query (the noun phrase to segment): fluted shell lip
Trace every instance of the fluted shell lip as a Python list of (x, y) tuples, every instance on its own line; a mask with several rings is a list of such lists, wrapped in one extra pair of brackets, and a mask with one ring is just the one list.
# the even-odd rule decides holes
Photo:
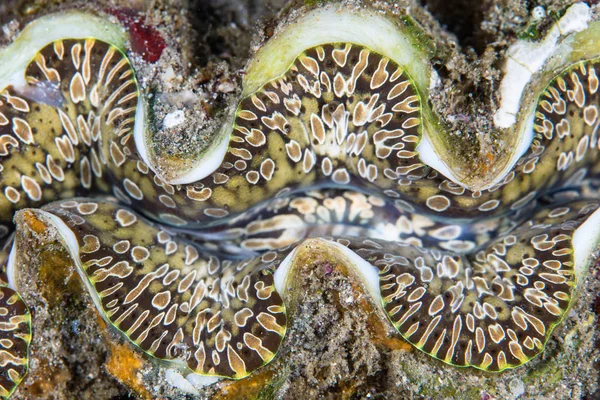
[(548, 59), (564, 59), (570, 49), (560, 45), (568, 35), (588, 29), (590, 17), (590, 7), (583, 3), (577, 3), (568, 9), (563, 17), (553, 25), (542, 40), (534, 42), (522, 39), (512, 44), (507, 51), (504, 69), (505, 75), (500, 85), (501, 104), (494, 116), (494, 122), (497, 128), (509, 128), (516, 124), (519, 111), (519, 104), (527, 84), (531, 80), (533, 75), (548, 69), (545, 64)]
[[(533, 122), (537, 96), (557, 71), (591, 53), (600, 55), (600, 46), (593, 44), (594, 32), (600, 31), (600, 22), (592, 22), (589, 5), (578, 3), (568, 8), (563, 17), (554, 24), (539, 42), (519, 40), (508, 49), (505, 56), (504, 76), (500, 89), (501, 104), (493, 117), (496, 129), (504, 131), (503, 140), (506, 152), (487, 169), (493, 172), (483, 176), (473, 170), (459, 167), (446, 142), (451, 133), (448, 128), (426, 105), (422, 107), (423, 128), (422, 137), (417, 149), (420, 159), (455, 183), (472, 191), (482, 191), (492, 188), (507, 175), (530, 146), (534, 136)], [(285, 26), (264, 44), (250, 60), (244, 80), (242, 98), (249, 96), (271, 81), (284, 75), (300, 54), (308, 48), (328, 43), (345, 42), (363, 46), (390, 58), (402, 67), (418, 89), (422, 104), (426, 103), (431, 90), (439, 79), (429, 62), (433, 53), (429, 50), (429, 43), (421, 42), (421, 37), (399, 21), (369, 8), (351, 9), (332, 4), (312, 10)], [(162, 177), (171, 184), (189, 184), (204, 178), (213, 173), (225, 155), (229, 141), (233, 117), (228, 116), (224, 127), (217, 132), (215, 139), (199, 158), (194, 168), (174, 174), (174, 178)]]
[[(386, 307), (392, 302), (385, 300), (390, 296), (386, 294), (386, 285), (381, 285), (380, 278), (380, 270), (372, 265), (364, 260), (372, 258), (363, 259), (358, 255), (363, 248), (358, 248), (357, 253), (343, 246), (342, 242), (336, 243), (326, 239), (308, 239), (291, 253), (284, 261), (274, 274), (275, 286), (278, 291), (282, 295), (291, 292), (291, 295), (298, 294), (298, 288), (291, 279), (298, 263), (310, 264), (314, 261), (307, 250), (310, 250), (310, 244), (314, 245), (313, 248), (319, 247), (326, 256), (324, 260), (329, 262), (335, 259), (335, 262), (345, 266), (351, 275), (358, 277), (357, 281), (371, 297), (374, 303), (378, 304), (383, 307), (384, 312), (388, 310)], [(571, 304), (571, 294), (576, 285), (580, 282), (585, 273), (591, 259), (591, 255), (596, 250), (600, 233), (600, 211), (595, 208), (587, 208), (587, 212), (593, 213), (580, 228), (574, 229), (572, 224), (564, 228), (570, 232), (574, 231), (573, 241), (564, 246), (567, 251), (556, 255), (559, 256), (569, 256), (574, 253), (575, 267), (571, 262), (571, 258), (567, 261), (570, 268), (565, 274), (568, 278), (568, 287), (561, 295), (565, 305), (558, 312), (558, 305), (551, 309), (556, 312), (549, 311), (559, 318), (548, 320), (552, 322), (547, 327), (549, 333), (558, 324), (565, 314)], [(88, 291), (100, 313), (105, 320), (110, 320), (110, 314), (102, 313), (102, 308), (100, 297), (97, 291), (92, 289), (89, 276), (84, 273), (83, 267), (84, 263), (80, 259), (79, 255), (86, 252), (85, 246), (78, 244), (78, 238), (82, 238), (75, 232), (79, 232), (74, 228), (70, 228), (70, 222), (65, 223), (66, 219), (62, 220), (51, 213), (51, 208), (46, 211), (42, 210), (34, 210), (33, 213), (55, 231), (56, 235), (69, 252), (74, 261), (77, 270), (84, 282)], [(223, 157), (220, 152), (226, 152), (232, 126), (225, 124), (215, 145), (205, 156), (198, 168), (182, 176), (184, 177), (174, 183), (181, 183), (192, 182), (207, 176), (212, 172), (213, 165), (219, 165)], [(143, 101), (139, 101), (136, 117), (139, 123), (135, 128), (134, 138), (142, 159), (149, 165), (151, 160), (150, 149), (146, 146), (149, 142), (145, 131), (143, 130), (146, 110)], [(453, 279), (457, 276), (459, 269), (459, 265), (456, 260), (451, 260), (449, 255), (447, 265), (440, 267), (438, 274), (442, 277), (449, 277)], [(427, 135), (424, 135), (424, 139), (422, 140), (420, 149), (422, 160), (429, 156), (434, 156), (440, 158), (432, 142), (427, 139)], [(9, 261), (9, 274), (12, 287), (17, 287), (17, 282), (16, 275), (18, 274), (15, 263), (17, 248), (13, 247)], [(418, 348), (438, 359), (437, 352), (442, 344), (442, 339), (438, 339), (440, 344), (434, 351), (430, 348), (425, 348), (424, 345), (429, 339), (429, 333), (427, 336), (423, 335), (423, 337), (418, 343), (411, 342)], [(441, 311), (444, 306), (443, 300), (433, 300), (429, 308), (429, 316), (433, 316)], [(537, 236), (535, 240), (531, 239), (532, 246), (537, 249), (536, 244), (543, 242), (545, 243), (539, 247), (544, 251), (546, 239), (542, 237), (547, 234), (543, 233)], [(499, 370), (516, 367), (516, 364), (506, 364), (506, 358), (503, 363), (497, 362)], [(390, 320), (399, 331), (404, 322), (400, 320), (395, 320), (390, 317)], [(471, 366), (485, 370), (490, 364), (485, 362), (476, 365), (471, 363)], [(286, 325), (278, 325), (279, 336), (283, 338), (285, 334)], [(338, 9), (338, 12), (331, 15), (332, 21), (336, 20), (342, 15), (347, 15)], [(419, 326), (414, 323), (415, 328), (411, 332), (411, 328), (402, 332), (408, 333), (407, 338), (419, 329)], [(449, 349), (447, 355), (443, 361), (452, 364), (452, 354)], [(172, 367), (185, 370), (185, 366), (182, 366), (178, 358)], [(133, 198), (137, 192), (141, 192), (140, 188), (136, 186), (130, 186), (137, 190), (129, 190)], [(506, 241), (506, 246), (513, 246), (516, 242), (516, 237)], [(528, 127), (525, 129), (532, 129), (533, 121), (527, 120), (523, 122)], [(285, 304), (278, 304), (275, 313), (281, 313)], [(444, 168), (438, 166), (432, 162), (427, 162), (445, 174)], [(493, 310), (492, 302), (483, 304), (492, 307), (489, 312), (493, 314), (495, 319), (496, 311)], [(495, 329), (490, 335), (491, 339), (499, 337)], [(495, 262), (499, 263), (503, 261), (501, 256), (491, 259)], [(471, 361), (469, 349), (469, 355), (468, 360), (465, 354), (465, 365), (469, 365)], [(592, 163), (597, 162), (596, 153), (594, 153), (593, 157), (589, 157)], [(139, 172), (146, 174), (148, 168), (138, 168)], [(542, 225), (535, 223), (535, 229), (546, 229)], [(545, 327), (543, 332), (539, 331), (545, 341), (548, 338), (550, 333), (544, 337)], [(289, 37), (283, 43), (287, 45), (294, 41)], [(543, 261), (544, 257), (540, 256), (535, 259), (529, 261)], [(423, 96), (427, 91), (427, 87), (417, 94)], [(274, 349), (269, 357), (269, 362), (276, 353)], [(344, 23), (353, 22), (351, 15)], [(180, 379), (181, 375), (171, 375), (176, 380)], [(540, 349), (546, 344), (538, 340)], [(314, 12), (322, 11), (324, 13), (329, 9), (327, 7)], [(522, 136), (520, 140), (527, 142), (527, 136)], [(409, 43), (408, 48), (415, 48), (414, 43)], [(506, 252), (506, 248), (503, 250), (498, 250), (498, 254), (503, 255), (502, 252)], [(420, 289), (425, 290), (430, 287), (426, 284)], [(111, 228), (100, 228), (98, 229), (105, 232)], [(173, 200), (171, 208), (176, 208), (176, 204)], [(442, 299), (441, 294), (437, 294), (436, 299)], [(411, 76), (411, 82), (418, 86), (415, 79), (415, 82)], [(558, 282), (558, 278), (549, 277), (549, 283), (553, 278)], [(473, 218), (479, 218), (479, 214), (475, 213)], [(442, 317), (434, 317), (439, 321), (434, 323), (437, 324)], [(144, 206), (147, 210), (152, 211), (150, 207)], [(572, 269), (575, 268), (576, 280)], [(425, 59), (422, 65), (428, 65)], [(128, 84), (132, 85), (132, 80), (128, 80)], [(524, 361), (520, 358), (521, 362), (518, 365), (528, 361)], [(390, 311), (388, 316), (395, 315)], [(458, 319), (454, 321), (458, 327)], [(536, 285), (536, 290), (541, 291), (541, 290)], [(420, 292), (415, 292), (415, 298)], [(116, 329), (120, 329), (116, 323), (115, 325)], [(551, 168), (550, 173), (556, 171)], [(326, 24), (324, 26), (331, 26), (332, 24)], [(539, 96), (541, 90), (536, 92)], [(436, 327), (430, 325), (432, 330)], [(427, 115), (425, 115), (424, 119), (428, 119)], [(233, 121), (232, 117), (227, 121)], [(400, 279), (396, 282), (400, 285)], [(456, 328), (457, 332), (462, 328)], [(425, 282), (426, 278), (420, 279)], [(516, 303), (517, 307), (522, 304)], [(448, 177), (452, 176), (450, 171)], [(500, 341), (494, 340), (497, 344)], [(131, 74), (131, 69), (127, 72)], [(427, 84), (427, 80), (424, 80), (425, 84)], [(132, 95), (137, 95), (137, 93), (132, 93)], [(535, 194), (535, 192), (530, 192), (530, 194)], [(273, 54), (277, 53), (274, 49)], [(324, 21), (319, 20), (321, 24)], [(293, 57), (292, 61), (297, 59)], [(542, 97), (536, 97), (535, 100)], [(438, 210), (443, 207), (437, 207)], [(141, 350), (145, 348), (140, 346)], [(437, 208), (432, 206), (431, 209)], [(514, 154), (515, 150), (511, 150)], [(516, 150), (516, 154), (520, 151)], [(441, 159), (438, 161), (443, 163)], [(138, 210), (143, 206), (139, 206)], [(167, 293), (175, 293), (171, 291)], [(278, 297), (278, 301), (282, 300)], [(565, 177), (564, 181), (568, 180)], [(451, 351), (454, 352), (454, 347)], [(321, 16), (326, 14), (319, 14)], [(568, 288), (568, 295), (566, 291)], [(414, 210), (409, 212), (413, 213)], [(436, 205), (434, 201), (433, 205)]]
[(23, 73), (25, 68), (31, 61), (39, 50), (48, 44), (60, 39), (80, 39), (93, 38), (107, 42), (124, 51), (128, 36), (122, 27), (103, 18), (91, 14), (78, 11), (67, 11), (45, 16), (35, 20), (27, 25), (10, 45), (0, 51), (0, 63), (3, 67), (0, 71), (0, 87), (4, 88), (9, 85), (19, 86), (25, 84)]
[[(143, 351), (157, 363), (175, 371), (169, 375), (172, 381), (189, 388), (183, 380), (183, 373), (188, 375), (192, 371), (196, 371), (183, 357), (175, 356), (168, 358), (163, 358), (155, 354), (155, 350), (151, 350), (129, 336), (129, 330), (124, 329), (111, 318), (111, 314), (107, 312), (102, 302), (102, 293), (95, 289), (94, 279), (82, 257), (86, 252), (85, 246), (81, 245), (83, 234), (71, 225), (72, 220), (64, 220), (52, 211), (53, 206), (65, 204), (59, 201), (48, 205), (46, 209), (28, 209), (19, 211), (19, 213), (30, 213), (45, 225), (49, 231), (51, 240), (61, 244), (69, 254), (81, 279), (98, 312), (107, 325), (112, 327), (133, 345)], [(222, 378), (227, 378), (236, 380), (244, 378), (248, 373), (241, 376), (237, 375), (229, 375), (212, 370), (201, 374), (206, 378), (201, 378), (192, 374), (187, 379), (191, 381), (193, 386), (199, 386), (211, 384)], [(149, 221), (135, 215), (124, 209), (118, 210), (128, 214), (134, 222), (138, 218), (156, 228)], [(118, 207), (116, 200), (111, 198), (107, 198), (102, 202), (109, 207)], [(282, 339), (285, 335), (285, 325), (279, 334)], [(163, 270), (168, 268), (168, 264), (163, 264)], [(262, 367), (270, 358), (257, 367)], [(72, 203), (78, 204), (76, 198)], [(151, 256), (148, 251), (146, 257)], [(189, 276), (196, 276), (195, 272)]]
[[(29, 211), (51, 228), (56, 230), (57, 238), (68, 252), (75, 266), (77, 272), (85, 286), (98, 312), (102, 318), (107, 324), (107, 326), (113, 326), (110, 320), (102, 311), (102, 306), (100, 298), (86, 274), (80, 260), (80, 247), (74, 232), (58, 217), (42, 209), (30, 209)], [(168, 362), (169, 366), (184, 371), (189, 371), (184, 361), (173, 359)], [(16, 277), (19, 271), (15, 271), (12, 278), (16, 286), (17, 281)], [(114, 328), (117, 330), (126, 337), (126, 334), (117, 328)], [(155, 358), (152, 354), (146, 353), (150, 357)], [(158, 363), (162, 362), (159, 358)], [(23, 210), (18, 213), (24, 212)]]
[(148, 140), (149, 140), (148, 125), (145, 121), (147, 114), (147, 103), (144, 99), (144, 96), (138, 96), (138, 101), (135, 116), (135, 121), (133, 131), (133, 137), (139, 155), (142, 160), (153, 172), (157, 173), (156, 169), (153, 165), (149, 149)]
[(224, 125), (217, 133), (217, 137), (211, 142), (210, 146), (203, 151), (200, 160), (194, 164), (197, 166), (177, 175), (171, 179), (166, 179), (166, 181), (176, 185), (181, 184), (181, 185), (193, 183), (206, 178), (220, 166), (225, 156), (229, 146), (230, 133), (232, 129), (233, 121), (234, 117), (228, 117)]
[(520, 158), (528, 149), (534, 139), (533, 124), (538, 98), (553, 77), (561, 70), (579, 61), (592, 59), (600, 56), (600, 47), (595, 39), (600, 33), (600, 21), (594, 21), (590, 7), (582, 1), (567, 8), (564, 15), (554, 23), (540, 40), (519, 39), (506, 50), (504, 57), (503, 76), (499, 88), (499, 106), (493, 116), (494, 127), (503, 133), (502, 138), (504, 148), (515, 149), (497, 161), (497, 172), (487, 177), (478, 177), (468, 183), (456, 182), (471, 190), (488, 190), (498, 183), (513, 169)]
[[(244, 79), (242, 98), (254, 93), (270, 81), (284, 75), (300, 54), (308, 48), (329, 43), (344, 42), (360, 45), (387, 56), (403, 67), (419, 89), (420, 95), (427, 98), (430, 86), (437, 82), (437, 75), (428, 62), (431, 55), (427, 50), (427, 44), (416, 42), (416, 38), (407, 28), (391, 18), (369, 9), (352, 10), (336, 5), (329, 5), (311, 11), (285, 27), (258, 50), (250, 62)], [(165, 179), (172, 184), (189, 184), (204, 178), (216, 170), (225, 155), (229, 142), (233, 117), (229, 116), (225, 125), (218, 133), (214, 144), (206, 150), (195, 167), (173, 179)], [(425, 162), (452, 179), (458, 181), (456, 176), (436, 150), (426, 131), (419, 146), (421, 157)]]
[[(507, 50), (505, 76), (500, 87), (502, 102), (494, 118), (497, 128), (512, 130), (506, 135), (506, 143), (515, 142), (515, 151), (511, 152), (500, 171), (483, 180), (465, 181), (453, 169), (444, 149), (440, 147), (440, 127), (433, 129), (432, 116), (423, 109), (424, 128), (423, 137), (418, 149), (422, 160), (459, 185), (474, 190), (489, 189), (507, 174), (530, 144), (533, 137), (532, 122), (536, 101), (530, 93), (538, 93), (554, 71), (568, 64), (594, 53), (600, 55), (600, 48), (593, 39), (600, 30), (600, 22), (590, 21), (590, 8), (586, 4), (578, 3), (569, 8), (564, 16), (549, 30), (544, 39), (536, 43), (520, 40)], [(431, 55), (425, 44), (416, 42), (415, 35), (405, 26), (382, 14), (369, 9), (349, 10), (337, 5), (328, 5), (309, 12), (280, 31), (261, 48), (251, 60), (244, 81), (243, 96), (249, 95), (271, 80), (284, 74), (300, 53), (306, 48), (320, 44), (345, 41), (365, 46), (391, 58), (405, 69), (419, 90), (421, 100), (425, 102), (436, 75), (428, 63)], [(0, 87), (24, 85), (24, 79), (21, 72), (34, 56), (38, 49), (51, 42), (63, 38), (94, 38), (110, 43), (123, 51), (128, 37), (123, 28), (97, 16), (77, 11), (68, 11), (43, 17), (27, 25), (12, 44), (0, 52), (0, 59), (11, 59), (0, 73)], [(234, 118), (231, 114), (225, 117), (225, 122), (208, 148), (204, 149), (194, 167), (184, 171), (173, 171), (173, 178), (169, 179), (157, 169), (152, 153), (151, 138), (147, 130), (145, 105), (141, 95), (136, 118), (134, 137), (140, 156), (152, 170), (171, 184), (189, 184), (205, 178), (218, 167), (227, 151)], [(530, 53), (541, 55), (532, 60)], [(524, 91), (527, 86), (538, 90)], [(539, 64), (546, 59), (546, 65)]]
[(12, 247), (10, 251), (6, 266), (6, 271), (8, 279), (8, 285), (12, 290), (18, 291), (18, 289), (15, 277), (17, 272), (16, 267), (16, 258), (18, 250), (17, 249), (16, 242), (14, 242)]
[(499, 89), (500, 104), (493, 116), (495, 128), (506, 131), (506, 145), (515, 149), (506, 159), (503, 166), (498, 173), (473, 187), (478, 190), (487, 190), (504, 178), (514, 167), (517, 162), (530, 146), (534, 137), (533, 125), (538, 98), (548, 83), (558, 71), (575, 62), (600, 56), (600, 48), (594, 39), (600, 32), (600, 21), (592, 21), (590, 6), (584, 3), (576, 3), (567, 9), (562, 18), (556, 21), (541, 40), (537, 41), (522, 39), (518, 40), (507, 49), (503, 69), (504, 74)]
[(346, 247), (334, 241), (318, 238), (312, 238), (306, 240), (286, 256), (273, 275), (275, 286), (277, 290), (284, 298), (294, 287), (292, 280), (294, 275), (294, 269), (298, 267), (302, 262), (302, 253), (308, 251), (312, 248), (319, 248), (326, 253), (334, 253), (335, 258), (340, 257), (340, 261), (347, 267), (351, 267), (351, 273), (360, 278), (362, 284), (371, 297), (374, 303), (378, 305), (382, 305), (382, 299), (379, 287), (379, 271), (375, 267)]
[(363, 46), (388, 57), (406, 69), (419, 88), (426, 91), (429, 87), (433, 71), (431, 67), (422, 68), (429, 60), (431, 55), (423, 43), (417, 43), (415, 38), (407, 28), (391, 18), (370, 9), (352, 10), (339, 5), (329, 5), (311, 11), (288, 25), (268, 41), (253, 57), (248, 67), (243, 90), (243, 97), (255, 92), (271, 80), (284, 74), (299, 55), (306, 49), (327, 43), (346, 42)]
[(591, 214), (581, 226), (577, 228), (573, 236), (574, 260), (575, 264), (574, 268), (576, 276), (576, 281), (578, 286), (582, 284), (583, 280), (588, 274), (590, 264), (594, 259), (594, 254), (597, 250), (600, 243), (600, 208)]

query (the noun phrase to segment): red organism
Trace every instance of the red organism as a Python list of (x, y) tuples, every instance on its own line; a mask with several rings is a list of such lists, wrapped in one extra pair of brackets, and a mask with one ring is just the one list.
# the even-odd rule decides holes
[(130, 39), (133, 51), (141, 55), (145, 61), (154, 63), (159, 59), (166, 45), (165, 41), (157, 30), (152, 26), (146, 24), (143, 16), (139, 11), (128, 8), (110, 8), (105, 11), (114, 16), (127, 27), (130, 35)]

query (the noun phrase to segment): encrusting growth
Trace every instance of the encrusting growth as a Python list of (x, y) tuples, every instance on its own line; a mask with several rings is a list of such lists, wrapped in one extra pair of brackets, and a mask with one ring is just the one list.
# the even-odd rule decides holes
[(273, 278), (269, 272), (280, 263), (284, 253), (269, 252), (253, 260), (220, 259), (190, 243), (180, 240), (125, 208), (110, 202), (69, 200), (44, 207), (39, 216), (58, 228), (79, 270), (88, 280), (93, 297), (97, 299), (103, 314), (113, 325), (144, 351), (160, 359), (179, 361), (200, 374), (242, 378), (272, 359), (280, 344), (286, 328), (285, 306), (273, 285)]
[[(399, 333), (421, 351), (449, 364), (498, 371), (521, 365), (540, 353), (553, 330), (569, 308), (584, 259), (575, 259), (581, 244), (576, 237), (588, 221), (598, 219), (599, 194), (590, 181), (599, 178), (598, 137), (598, 60), (581, 61), (564, 69), (551, 80), (540, 95), (533, 116), (533, 140), (509, 172), (488, 189), (472, 191), (423, 162), (424, 100), (408, 71), (388, 56), (351, 42), (326, 43), (305, 49), (286, 71), (240, 101), (221, 164), (196, 182), (175, 185), (163, 180), (145, 161), (135, 137), (137, 111), (144, 107), (131, 63), (118, 48), (97, 39), (67, 39), (54, 41), (41, 49), (26, 67), (23, 80), (16, 80), (0, 91), (0, 221), (3, 237), (9, 235), (14, 214), (25, 207), (58, 233), (103, 318), (142, 351), (171, 365), (208, 375), (240, 379), (274, 359), (287, 329), (284, 288), (277, 284), (274, 274), (290, 264), (296, 244), (308, 237), (323, 237), (359, 267), (375, 271), (380, 304)], [(0, 395), (7, 398), (27, 372), (30, 316), (14, 285), (18, 269), (6, 250), (2, 265), (10, 272), (0, 288)], [(555, 195), (566, 188), (578, 194), (574, 198)], [(596, 243), (596, 236), (582, 240)]]

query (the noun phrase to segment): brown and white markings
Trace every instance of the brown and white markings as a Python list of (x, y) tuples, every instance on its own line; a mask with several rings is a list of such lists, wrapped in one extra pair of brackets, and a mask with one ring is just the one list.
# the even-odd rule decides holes
[(285, 247), (309, 237), (349, 236), (377, 238), (389, 241), (399, 241), (417, 246), (459, 253), (471, 252), (500, 233), (514, 227), (515, 219), (497, 218), (466, 224), (441, 223), (421, 214), (411, 213), (397, 206), (386, 198), (343, 189), (324, 189), (298, 193), (274, 199), (254, 208), (251, 212), (234, 219), (229, 223), (207, 230), (185, 230), (179, 231), (205, 247), (216, 246), (224, 252), (240, 253), (269, 251)]
[(450, 217), (485, 217), (518, 210), (546, 191), (557, 187), (568, 178), (580, 179), (597, 175), (597, 96), (595, 62), (584, 62), (565, 71), (550, 84), (540, 99), (534, 126), (536, 133), (533, 143), (514, 168), (495, 186), (482, 192), (472, 192), (450, 181), (420, 160), (417, 146), (421, 140), (420, 98), (409, 76), (391, 60), (360, 46), (348, 44), (325, 45), (309, 49), (301, 55), (287, 73), (240, 102), (227, 153), (220, 167), (206, 178), (193, 184), (177, 186), (166, 183), (149, 168), (140, 157), (132, 135), (138, 93), (133, 72), (127, 59), (116, 49), (98, 41), (67, 40), (54, 43), (44, 48), (27, 68), (25, 88), (5, 88), (0, 99), (0, 185), (5, 196), (0, 196), (0, 216), (7, 222), (16, 209), (43, 204), (51, 199), (71, 197), (89, 190), (111, 190), (120, 200), (163, 222), (181, 226), (215, 223), (240, 214), (264, 200), (284, 192), (324, 185), (369, 190), (389, 199), (407, 211)]
[[(531, 214), (537, 197), (600, 175), (598, 156), (598, 62), (584, 61), (560, 73), (541, 94), (535, 115), (533, 143), (511, 171), (491, 189), (474, 193), (452, 182), (421, 161), (417, 148), (421, 140), (421, 98), (408, 74), (392, 60), (358, 45), (343, 43), (322, 45), (304, 51), (285, 74), (240, 102), (225, 159), (207, 178), (189, 185), (171, 185), (159, 178), (139, 155), (132, 130), (139, 98), (133, 70), (126, 57), (108, 44), (91, 39), (57, 41), (41, 50), (25, 71), (26, 85), (9, 86), (0, 92), (0, 232), (3, 238), (16, 210), (95, 191), (111, 191), (122, 202), (163, 223), (186, 228), (206, 228), (206, 249), (224, 239), (261, 255), (242, 260), (215, 254), (185, 241), (118, 204), (103, 200), (67, 200), (33, 212), (58, 229), (103, 316), (130, 340), (153, 357), (184, 365), (201, 374), (241, 378), (273, 359), (286, 331), (286, 310), (270, 275), (298, 240), (311, 235), (391, 234), (392, 241), (369, 239), (337, 239), (379, 269), (385, 309), (396, 327), (414, 346), (450, 364), (496, 371), (520, 365), (539, 353), (570, 303), (574, 282), (572, 233), (598, 205), (594, 202), (576, 201), (543, 209)], [(0, 318), (0, 355), (13, 361), (0, 364), (0, 381), (8, 394), (26, 372), (29, 315), (19, 297), (1, 285)], [(598, 198), (597, 185), (586, 185), (581, 193)], [(298, 194), (318, 186), (320, 191)]]
[(6, 286), (0, 286), (0, 398), (8, 398), (25, 376), (28, 370), (29, 346), (31, 339), (31, 316), (29, 310), (17, 292)]
[(4, 88), (0, 92), (0, 209), (0, 223), (10, 223), (16, 210), (26, 207), (36, 207), (57, 199), (71, 197), (94, 190), (106, 191), (109, 187), (104, 171), (108, 152), (102, 142), (107, 140), (110, 131), (125, 141), (132, 128), (137, 102), (137, 83), (127, 58), (117, 49), (105, 43), (92, 39), (82, 40), (63, 40), (52, 43), (40, 50), (24, 72), (24, 83)]
[(48, 223), (57, 227), (99, 306), (103, 315), (121, 332), (143, 350), (157, 358), (183, 364), (198, 373), (239, 379), (244, 377), (273, 358), (279, 347), (286, 330), (285, 306), (273, 285), (272, 271), (288, 252), (268, 252), (257, 258), (241, 261), (222, 259), (200, 251), (192, 244), (179, 239), (127, 209), (109, 201), (71, 200), (48, 205), (43, 211), (34, 211)]
[(29, 310), (18, 293), (8, 286), (7, 268), (11, 249), (13, 242), (12, 236), (4, 243), (0, 243), (0, 398), (4, 399), (8, 398), (24, 378), (29, 368), (29, 347), (31, 340), (31, 315)]
[[(81, 199), (50, 204), (37, 214), (58, 229), (91, 289), (107, 319), (139, 347), (158, 358), (175, 362), (181, 361), (194, 371), (205, 374), (241, 378), (272, 359), (279, 347), (286, 328), (285, 306), (275, 289), (271, 273), (289, 253), (289, 247), (279, 251), (268, 251), (257, 257), (234, 261), (204, 252), (114, 203)], [(400, 333), (419, 349), (449, 364), (498, 371), (521, 365), (541, 352), (552, 331), (569, 308), (575, 284), (573, 232), (598, 209), (598, 201), (574, 201), (540, 209), (529, 219), (507, 233), (500, 235), (474, 254), (464, 255), (393, 241), (352, 238), (333, 238), (379, 270), (381, 295), (385, 311)]]
[(409, 211), (445, 217), (480, 218), (518, 211), (545, 192), (555, 189), (569, 179), (598, 176), (597, 156), (598, 144), (596, 129), (598, 123), (597, 62), (583, 62), (562, 72), (541, 95), (534, 122), (535, 137), (529, 148), (510, 172), (492, 187), (480, 192), (472, 192), (447, 179), (420, 159), (418, 145), (422, 138), (420, 97), (409, 76), (391, 60), (360, 46), (348, 44), (335, 44), (311, 48), (301, 54), (285, 75), (272, 81), (240, 103), (227, 153), (220, 167), (206, 178), (193, 184), (176, 187), (165, 183), (134, 158), (127, 162), (136, 163), (116, 173), (120, 184), (119, 197), (141, 209), (151, 210), (166, 222), (191, 225), (238, 215), (267, 198), (286, 192), (321, 185), (369, 190), (387, 198)]
[(541, 352), (553, 329), (562, 319), (570, 304), (575, 286), (574, 253), (573, 233), (598, 207), (598, 201), (577, 201), (541, 209), (531, 219), (510, 232), (495, 239), (484, 249), (470, 256), (458, 256), (454, 254), (402, 244), (374, 240), (344, 239), (338, 240), (380, 270), (380, 287), (385, 309), (392, 322), (403, 336), (419, 349), (447, 363), (460, 366), (473, 366), (482, 370), (499, 371), (523, 364)]

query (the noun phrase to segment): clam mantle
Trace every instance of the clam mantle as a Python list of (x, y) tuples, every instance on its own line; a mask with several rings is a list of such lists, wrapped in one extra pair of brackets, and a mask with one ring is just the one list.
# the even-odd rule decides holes
[[(570, 307), (600, 238), (598, 129), (598, 53), (592, 46), (577, 48), (578, 40), (594, 34), (598, 28), (585, 4), (574, 4), (534, 49), (544, 53), (544, 63), (532, 74), (516, 73), (510, 60), (518, 59), (520, 42), (513, 47), (502, 86), (528, 88), (536, 95), (504, 92), (496, 121), (512, 151), (498, 159), (492, 174), (465, 174), (449, 144), (450, 133), (426, 101), (436, 79), (429, 53), (415, 30), (373, 11), (358, 15), (335, 6), (318, 7), (279, 32), (259, 50), (249, 64), (241, 99), (207, 148), (200, 149), (192, 167), (161, 174), (147, 117), (150, 111), (124, 47), (126, 38), (120, 28), (96, 17), (74, 12), (45, 17), (31, 23), (0, 57), (16, 59), (0, 76), (0, 226), (6, 238), (0, 302), (1, 396), (8, 398), (27, 372), (32, 316), (18, 293), (22, 290), (12, 223), (15, 213), (27, 213), (56, 231), (103, 320), (140, 351), (178, 371), (212, 377), (242, 379), (273, 360), (281, 346), (289, 323), (286, 308), (292, 269), (301, 262), (296, 251), (308, 237), (344, 260), (401, 336), (424, 353), (451, 365), (497, 371), (520, 366), (539, 354)], [(76, 36), (63, 26), (86, 27)], [(505, 115), (518, 104), (514, 121)]]

